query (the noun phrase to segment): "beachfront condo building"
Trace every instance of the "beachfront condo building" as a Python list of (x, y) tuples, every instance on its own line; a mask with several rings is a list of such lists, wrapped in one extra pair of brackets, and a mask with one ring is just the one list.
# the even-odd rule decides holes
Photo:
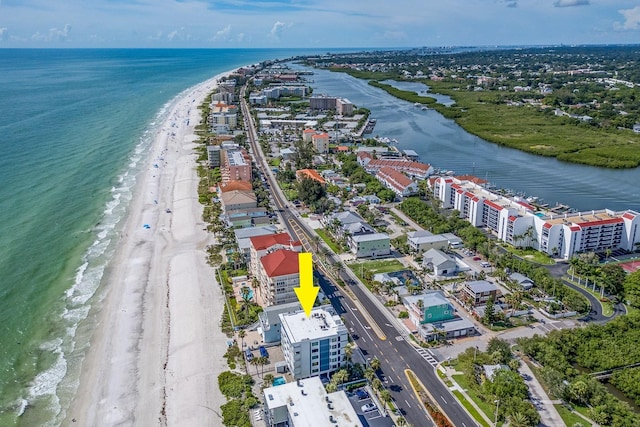
[(326, 133), (316, 133), (311, 136), (312, 145), (316, 152), (324, 154), (329, 152), (329, 135)]
[(208, 165), (211, 169), (221, 166), (221, 147), (217, 145), (211, 145), (207, 147)]
[(336, 110), (337, 114), (344, 116), (352, 116), (354, 113), (354, 106), (352, 102), (345, 98), (339, 98), (337, 99), (336, 100)]
[(291, 303), (299, 300), (293, 288), (300, 286), (298, 252), (286, 249), (279, 249), (264, 256), (260, 259), (259, 282), (262, 299), (267, 306)]
[(250, 247), (249, 251), (250, 255), (250, 267), (253, 277), (259, 278), (260, 274), (260, 262), (261, 258), (270, 253), (280, 249), (286, 249), (297, 252), (302, 252), (302, 245), (300, 241), (294, 240), (291, 237), (288, 233), (284, 232), (285, 233), (276, 233), (250, 237)]
[(252, 170), (251, 159), (247, 151), (242, 148), (230, 148), (222, 150), (221, 163), (221, 179), (223, 183), (225, 183), (231, 180), (239, 180), (251, 182), (252, 178)]
[(324, 426), (359, 427), (363, 426), (357, 414), (344, 391), (338, 391), (331, 393), (327, 393), (321, 380), (317, 376), (306, 379), (267, 388), (263, 390), (263, 396), (265, 411), (265, 419), (267, 427), (301, 427)]
[(580, 252), (601, 252), (619, 249), (630, 251), (635, 250), (640, 241), (640, 213), (630, 210), (618, 212), (606, 209), (578, 212), (568, 212), (560, 213), (536, 207), (518, 197), (508, 197), (490, 191), (481, 184), (469, 180), (452, 177), (440, 177), (432, 182), (434, 196), (440, 200), (444, 208), (459, 210), (460, 216), (476, 226), (485, 228), (494, 234), (501, 240), (517, 247), (532, 247), (554, 257), (568, 259)]
[(309, 318), (303, 310), (292, 313), (280, 314), (282, 351), (289, 370), (295, 379), (305, 378), (327, 374), (338, 370), (346, 363), (345, 350), (348, 343), (347, 329), (340, 318), (335, 312), (331, 306), (322, 306), (313, 309)]

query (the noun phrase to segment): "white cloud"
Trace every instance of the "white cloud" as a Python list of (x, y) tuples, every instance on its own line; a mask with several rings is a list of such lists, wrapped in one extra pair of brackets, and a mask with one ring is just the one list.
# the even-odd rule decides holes
[(226, 27), (216, 32), (216, 33), (213, 38), (214, 41), (224, 41), (228, 40), (231, 32), (232, 27), (231, 25), (227, 25)]
[(631, 9), (627, 9), (619, 10), (619, 13), (622, 14), (625, 20), (623, 24), (616, 23), (616, 28), (624, 30), (640, 30), (640, 6), (637, 6)]
[(245, 33), (239, 33), (237, 36), (237, 41), (239, 42), (243, 42), (245, 38)]
[(68, 39), (71, 28), (71, 24), (66, 24), (63, 29), (53, 28), (49, 29), (48, 33), (43, 34), (39, 32), (37, 32), (31, 36), (32, 40), (36, 41), (51, 42), (64, 41)]
[(590, 1), (588, 0), (558, 0), (554, 2), (554, 6), (557, 7), (566, 7), (583, 6), (590, 5)]
[(8, 39), (9, 37), (8, 29), (6, 27), (2, 27), (1, 29), (0, 27), (0, 41), (3, 41)]
[(283, 30), (283, 29), (286, 25), (285, 23), (278, 21), (273, 25), (273, 26), (269, 34), (271, 38), (278, 40)]

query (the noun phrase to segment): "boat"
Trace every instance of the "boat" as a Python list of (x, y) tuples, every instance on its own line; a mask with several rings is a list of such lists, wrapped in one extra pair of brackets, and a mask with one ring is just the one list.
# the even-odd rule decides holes
[(424, 111), (428, 110), (428, 107), (424, 106), (423, 105), (421, 109)]
[(418, 102), (416, 102), (415, 101), (414, 106), (419, 107), (422, 105)]

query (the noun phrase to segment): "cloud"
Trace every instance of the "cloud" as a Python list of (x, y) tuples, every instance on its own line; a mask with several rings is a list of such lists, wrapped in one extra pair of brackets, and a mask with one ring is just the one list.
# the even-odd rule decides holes
[(517, 5), (517, 1), (509, 1), (511, 2), (506, 2), (506, 7), (509, 8), (517, 8), (518, 4)]
[(245, 38), (245, 33), (239, 33), (237, 36), (237, 41), (239, 42), (243, 42)]
[(32, 35), (32, 40), (37, 41), (50, 42), (65, 41), (69, 38), (69, 34), (71, 29), (71, 24), (66, 24), (63, 29), (53, 28), (49, 29), (48, 33), (42, 34), (39, 31)]
[(562, 8), (563, 7), (585, 6), (590, 5), (590, 1), (588, 0), (558, 0), (554, 2), (554, 6)]
[(269, 33), (270, 37), (274, 39), (279, 40), (280, 34), (282, 33), (283, 29), (286, 25), (285, 23), (278, 21), (276, 21), (273, 26)]
[(2, 27), (1, 29), (0, 27), (0, 41), (3, 41), (8, 39), (9, 37), (8, 29), (6, 27)]
[(229, 35), (230, 37), (232, 27), (231, 25), (227, 25), (226, 27), (216, 32), (216, 33), (213, 38), (214, 41), (224, 41), (229, 40)]
[(616, 22), (616, 29), (627, 30), (640, 30), (640, 6), (637, 6), (631, 9), (627, 9), (619, 10), (619, 13), (622, 14), (625, 20), (622, 24)]

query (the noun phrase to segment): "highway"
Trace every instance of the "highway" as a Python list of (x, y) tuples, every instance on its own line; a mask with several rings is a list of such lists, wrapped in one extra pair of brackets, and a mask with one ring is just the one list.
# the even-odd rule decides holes
[[(352, 296), (347, 296), (334, 282), (328, 269), (320, 262), (316, 262), (316, 271), (321, 288), (345, 323), (358, 347), (367, 359), (378, 357), (381, 363), (381, 379), (386, 387), (390, 390), (397, 407), (412, 426), (432, 426), (433, 424), (421, 402), (416, 397), (405, 374), (405, 369), (411, 369), (426, 387), (433, 398), (456, 427), (470, 427), (478, 425), (469, 414), (461, 407), (445, 385), (439, 379), (434, 368), (437, 362), (424, 348), (419, 350), (408, 341), (407, 332), (398, 325), (398, 321), (346, 268), (338, 269), (341, 280), (348, 285), (348, 291)], [(248, 137), (258, 167), (269, 184), (268, 188), (284, 224), (291, 235), (302, 242), (306, 251), (313, 252), (313, 236), (315, 235), (288, 205), (286, 199), (280, 190), (257, 141), (257, 135), (250, 112), (244, 97), (245, 86), (241, 93), (241, 105)], [(329, 262), (333, 264), (341, 262), (334, 254), (328, 256)]]

